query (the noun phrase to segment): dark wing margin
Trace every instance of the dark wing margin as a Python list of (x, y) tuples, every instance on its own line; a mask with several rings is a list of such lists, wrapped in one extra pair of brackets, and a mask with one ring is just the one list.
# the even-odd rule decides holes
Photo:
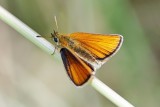
[(62, 59), (64, 65), (68, 75), (72, 81), (76, 86), (80, 86), (86, 83), (90, 78), (92, 76), (93, 68), (90, 64), (81, 59), (77, 56), (71, 53), (68, 49), (64, 48), (63, 47), (60, 51)]

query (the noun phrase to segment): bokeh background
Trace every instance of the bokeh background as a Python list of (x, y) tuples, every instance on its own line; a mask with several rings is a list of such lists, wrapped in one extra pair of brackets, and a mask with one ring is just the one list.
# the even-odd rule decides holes
[[(137, 107), (160, 107), (160, 0), (42, 0), (0, 0), (0, 4), (9, 11), (33, 29), (45, 37), (56, 29), (54, 19), (55, 14), (57, 16), (58, 24), (60, 33), (70, 33), (80, 31), (86, 32), (107, 34), (112, 33), (120, 34), (124, 36), (124, 42), (120, 51), (98, 70), (96, 76), (102, 81), (130, 102)], [(26, 39), (9, 26), (0, 20), (0, 107), (116, 107), (115, 105), (92, 88), (89, 84), (82, 88), (76, 88), (71, 82), (67, 76), (63, 66), (62, 61), (52, 57), (44, 52), (32, 43)]]

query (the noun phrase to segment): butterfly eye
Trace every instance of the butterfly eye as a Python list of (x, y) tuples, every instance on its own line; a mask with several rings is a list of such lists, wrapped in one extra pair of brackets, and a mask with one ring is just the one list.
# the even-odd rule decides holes
[(56, 42), (58, 42), (58, 38), (53, 37), (55, 38), (53, 38), (54, 42), (58, 43)]

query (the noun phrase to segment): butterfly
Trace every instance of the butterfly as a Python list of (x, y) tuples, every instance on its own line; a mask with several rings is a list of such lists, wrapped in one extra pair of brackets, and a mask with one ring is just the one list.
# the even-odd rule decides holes
[(59, 32), (54, 31), (54, 33), (51, 33), (52, 37), (57, 49), (59, 49), (62, 59), (63, 63), (69, 77), (73, 83), (77, 86), (81, 86), (85, 84), (92, 76), (94, 76), (96, 70), (102, 66), (106, 61), (118, 51), (122, 44), (123, 40), (123, 36), (122, 36), (118, 34), (95, 34), (89, 33), (77, 32), (69, 34), (64, 35), (62, 34), (57, 33)]

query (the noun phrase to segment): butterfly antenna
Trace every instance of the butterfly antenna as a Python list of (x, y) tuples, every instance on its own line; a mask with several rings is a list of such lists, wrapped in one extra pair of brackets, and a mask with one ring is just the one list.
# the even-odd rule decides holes
[(57, 29), (58, 32), (58, 25), (56, 16), (54, 16), (55, 22)]

